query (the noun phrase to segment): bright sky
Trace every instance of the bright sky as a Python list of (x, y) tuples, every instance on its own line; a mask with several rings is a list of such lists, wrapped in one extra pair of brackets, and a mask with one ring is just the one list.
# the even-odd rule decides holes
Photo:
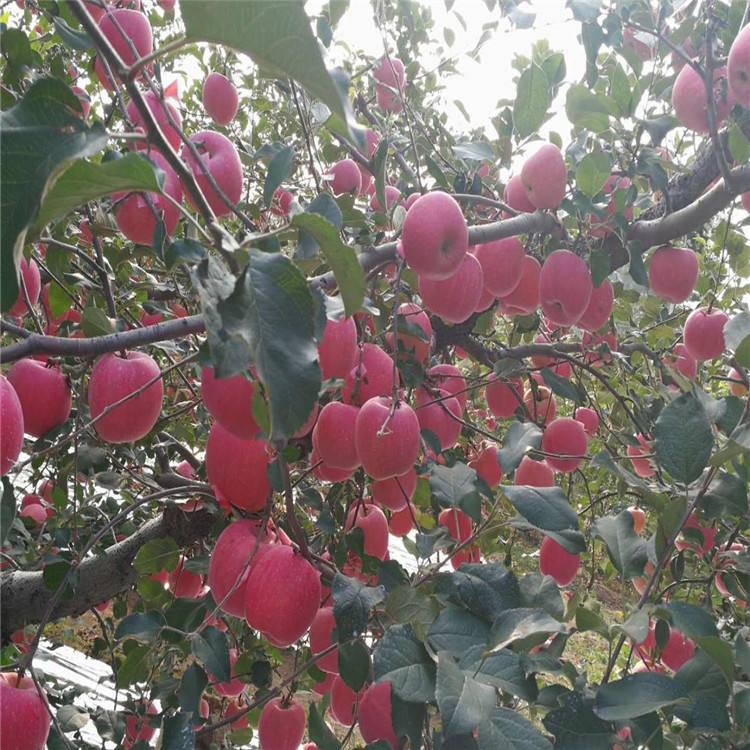
[[(568, 83), (580, 80), (585, 70), (585, 56), (577, 38), (580, 32), (580, 23), (574, 20), (563, 0), (540, 0), (522, 5), (521, 9), (536, 12), (536, 19), (530, 29), (511, 28), (510, 22), (501, 18), (499, 10), (489, 11), (484, 0), (456, 0), (451, 11), (446, 11), (444, 0), (420, 0), (420, 4), (431, 7), (435, 24), (432, 37), (442, 41), (444, 28), (448, 27), (456, 34), (452, 48), (445, 45), (445, 57), (457, 57), (459, 74), (444, 79), (444, 95), (451, 124), (458, 131), (468, 128), (466, 120), (452, 101), (461, 100), (472, 117), (471, 127), (484, 126), (488, 137), (497, 137), (489, 119), (496, 113), (497, 100), (515, 98), (515, 84), (513, 80), (518, 74), (510, 65), (517, 54), (530, 56), (533, 43), (543, 38), (548, 39), (551, 49), (565, 53)], [(381, 37), (374, 20), (371, 0), (351, 0), (350, 6), (334, 31), (334, 42), (343, 41), (374, 56), (379, 56), (383, 51)], [(500, 24), (482, 48), (477, 62), (468, 56), (482, 34), (482, 24), (500, 19)], [(420, 61), (430, 71), (440, 62), (440, 57), (428, 57)], [(325, 4), (321, 0), (308, 2), (307, 11), (312, 15)], [(456, 10), (466, 23), (466, 31), (456, 16)], [(548, 126), (561, 132), (559, 121)], [(564, 91), (554, 106), (562, 106)]]

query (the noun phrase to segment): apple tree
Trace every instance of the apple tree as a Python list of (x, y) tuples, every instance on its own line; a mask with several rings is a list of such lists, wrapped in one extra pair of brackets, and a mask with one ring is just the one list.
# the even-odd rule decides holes
[[(263, 750), (427, 749), (740, 748), (750, 744), (750, 521), (748, 514), (750, 341), (748, 215), (750, 204), (750, 32), (747, 2), (567, 0), (580, 45), (564, 54), (543, 34), (513, 65), (514, 98), (498, 101), (490, 130), (448, 119), (441, 83), (457, 69), (452, 32), (435, 23), (435, 3), (372, 3), (383, 51), (373, 57), (337, 34), (349, 0), (304, 5), (296, 0), (19, 0), (2, 4), (2, 139), (0, 523), (1, 748), (80, 748), (95, 731), (108, 748), (242, 747), (257, 741)], [(75, 690), (43, 675), (36, 658), (42, 638), (81, 641), (87, 653), (111, 665), (116, 704), (85, 709)], [(474, 54), (495, 36), (534, 26), (533, 7), (502, 0), (467, 5), (444, 0), (448, 15), (481, 31)], [(581, 79), (570, 74), (573, 53), (583, 62)]]

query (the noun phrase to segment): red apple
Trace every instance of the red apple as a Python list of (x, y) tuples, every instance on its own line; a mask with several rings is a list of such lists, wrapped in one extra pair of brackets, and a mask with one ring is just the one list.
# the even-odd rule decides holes
[[(157, 363), (146, 353), (128, 350), (125, 357), (111, 353), (102, 355), (95, 363), (89, 380), (88, 395), (88, 405), (92, 418), (98, 418), (108, 407), (129, 395), (143, 389), (140, 393), (117, 406), (99, 419), (94, 426), (100, 438), (110, 443), (125, 443), (140, 440), (152, 430), (161, 413), (163, 394), (163, 379), (155, 379), (161, 373)], [(147, 383), (153, 380), (151, 384), (144, 388)]]
[(218, 682), (216, 677), (209, 673), (212, 681), (212, 687), (216, 693), (225, 698), (233, 698), (240, 695), (246, 686), (236, 675), (236, 663), (238, 659), (238, 654), (235, 648), (229, 648), (230, 674), (230, 679), (225, 682)]
[(271, 493), (271, 487), (267, 475), (269, 459), (265, 442), (258, 440), (245, 440), (236, 436), (224, 428), (220, 423), (216, 422), (211, 428), (206, 446), (206, 468), (208, 481), (232, 505), (250, 512), (258, 512), (264, 508)]
[(698, 532), (703, 539), (703, 543), (699, 545), (692, 540), (692, 534), (690, 538), (685, 535), (681, 535), (675, 542), (675, 548), (681, 551), (687, 550), (691, 550), (699, 555), (704, 555), (709, 553), (715, 546), (715, 539), (717, 532), (715, 528), (703, 526), (700, 522), (697, 516), (693, 513), (689, 517), (682, 529), (692, 529)]
[(420, 428), (418, 419), (412, 408), (402, 401), (392, 404), (392, 399), (388, 397), (374, 397), (366, 402), (357, 416), (355, 427), (355, 438), (356, 448), (365, 471), (370, 477), (377, 480), (405, 474), (412, 466), (418, 457), (420, 446)]
[(371, 485), (371, 493), (374, 502), (383, 507), (393, 511), (402, 510), (412, 498), (416, 489), (417, 479), (416, 472), (413, 467), (403, 475), (375, 481)]
[(631, 505), (628, 509), (633, 521), (633, 529), (636, 534), (640, 534), (643, 529), (644, 529), (646, 520), (646, 515), (643, 509)]
[(334, 719), (339, 723), (345, 726), (353, 726), (355, 719), (355, 715), (357, 711), (357, 705), (363, 694), (364, 690), (356, 692), (349, 687), (341, 677), (337, 675), (332, 682), (331, 691), (331, 699), (330, 712)]
[[(164, 98), (159, 98), (154, 92), (149, 89), (143, 92), (142, 95), (160, 130), (174, 151), (180, 147), (181, 141), (179, 130), (182, 124), (182, 115), (173, 101), (175, 97), (168, 94), (169, 87), (164, 93)], [(126, 107), (127, 116), (133, 125), (134, 129), (146, 133), (147, 129), (142, 115), (132, 99)], [(133, 147), (137, 149), (148, 149), (151, 156), (155, 155), (150, 144), (146, 141), (135, 141)], [(170, 123), (170, 119), (176, 124), (174, 128)]]
[(468, 248), (468, 228), (460, 207), (453, 197), (444, 192), (436, 191), (425, 194), (417, 199), (409, 210), (403, 223), (401, 239), (406, 262), (422, 279), (443, 280), (452, 276), (459, 268)]
[(499, 312), (507, 316), (527, 315), (532, 313), (538, 308), (540, 297), (540, 281), (541, 267), (538, 261), (532, 256), (526, 255), (523, 260), (523, 267), (520, 281), (511, 293), (499, 299)]
[(495, 297), (503, 297), (511, 293), (519, 283), (521, 279), (525, 254), (523, 246), (515, 236), (483, 244), (477, 245), (473, 251), (482, 268), (485, 288)]
[(323, 462), (314, 446), (309, 457), (309, 463), (314, 476), (321, 481), (332, 482), (342, 482), (350, 478), (353, 474), (355, 470), (338, 469), (327, 465)]
[(435, 280), (419, 276), (419, 293), (426, 308), (446, 321), (453, 323), (460, 323), (468, 319), (475, 311), (484, 287), (482, 268), (476, 257), (470, 254), (465, 254), (457, 271), (451, 276), (445, 279)]
[(595, 436), (598, 432), (600, 422), (599, 417), (596, 411), (588, 407), (577, 407), (574, 413), (574, 418), (582, 424), (586, 433), (590, 437)]
[[(602, 238), (607, 236), (612, 233), (614, 225), (613, 220), (617, 213), (617, 194), (628, 190), (631, 185), (631, 180), (627, 177), (612, 174), (607, 180), (602, 190), (605, 196), (610, 196), (603, 219), (592, 215), (591, 220), (590, 235), (597, 238)], [(632, 205), (626, 205), (622, 211), (623, 217), (629, 221), (633, 219), (633, 210)]]
[[(241, 197), (243, 184), (242, 167), (238, 152), (233, 143), (221, 133), (210, 131), (200, 131), (189, 138), (196, 145), (201, 161), (195, 159), (187, 146), (183, 146), (181, 156), (193, 173), (196, 181), (211, 208), (217, 217), (228, 215), (232, 210), (213, 189), (210, 185), (204, 170), (208, 171), (231, 203), (237, 204)], [(195, 208), (192, 197), (188, 191), (186, 197), (189, 204)]]
[(355, 444), (355, 425), (360, 409), (355, 406), (333, 401), (326, 404), (320, 411), (312, 436), (313, 445), (323, 462), (332, 468), (350, 471), (355, 469), (362, 463)]
[(32, 503), (24, 506), (19, 512), (19, 516), (22, 517), (31, 519), (36, 525), (41, 525), (47, 521), (48, 517), (47, 511), (40, 503)]
[(528, 199), (537, 209), (554, 209), (559, 206), (565, 194), (567, 179), (567, 170), (563, 156), (559, 148), (553, 144), (547, 143), (541, 146), (530, 156), (524, 162), (521, 172), (521, 180), (525, 188)]
[(201, 369), (201, 391), (204, 404), (211, 415), (227, 430), (237, 437), (247, 440), (256, 438), (260, 429), (253, 415), (252, 408), (254, 390), (255, 386), (251, 380), (246, 374), (240, 373), (230, 377), (217, 379), (214, 374), (214, 367), (206, 366)]
[(662, 650), (660, 656), (660, 661), (673, 671), (677, 671), (688, 661), (693, 658), (695, 650), (695, 643), (689, 638), (679, 631), (674, 628), (670, 627), (670, 634), (667, 643)]
[(637, 439), (640, 446), (628, 445), (626, 451), (633, 467), (634, 472), (640, 477), (645, 478), (649, 478), (655, 475), (655, 470), (649, 458), (645, 457), (652, 453), (651, 446), (642, 434), (637, 434)]
[(539, 565), (541, 574), (551, 576), (559, 586), (566, 586), (570, 584), (577, 574), (580, 563), (580, 555), (570, 553), (550, 537), (545, 537), (540, 548)]
[(564, 473), (569, 473), (576, 470), (585, 457), (588, 440), (582, 424), (574, 419), (564, 417), (555, 419), (546, 428), (543, 436), (541, 448), (547, 454), (546, 461), (552, 468)]
[[(375, 212), (384, 213), (388, 213), (394, 205), (398, 203), (402, 194), (399, 189), (390, 185), (386, 185), (384, 190), (385, 196), (385, 209), (381, 204), (376, 193), (373, 192), (370, 202), (370, 208)], [(372, 185), (370, 189), (374, 189)]]
[(495, 445), (490, 445), (479, 451), (474, 459), (469, 462), (469, 466), (474, 469), (490, 488), (497, 486), (502, 479), (502, 471), (497, 448)]
[(82, 112), (81, 116), (83, 120), (86, 120), (90, 111), (91, 105), (91, 99), (89, 95), (85, 90), (78, 86), (72, 86), (71, 90), (79, 100)]
[(582, 315), (578, 320), (576, 324), (579, 328), (590, 332), (594, 332), (602, 328), (608, 321), (611, 314), (614, 302), (614, 290), (610, 282), (606, 280), (598, 287), (594, 287), (587, 307)]
[(362, 177), (356, 162), (351, 159), (347, 158), (337, 162), (329, 168), (327, 176), (329, 180), (329, 184), (334, 195), (339, 196), (346, 194), (351, 194), (356, 198), (360, 193), (362, 182)]
[(294, 197), (291, 192), (280, 187), (275, 190), (273, 195), (270, 209), (272, 214), (284, 217), (288, 216)]
[(528, 195), (520, 174), (516, 174), (510, 178), (504, 189), (503, 200), (509, 207), (519, 212), (527, 212), (531, 213), (536, 210), (536, 206), (529, 200)]
[(405, 536), (414, 528), (413, 509), (408, 504), (402, 509), (392, 513), (389, 523), (389, 532), (395, 536), (401, 537)]
[(389, 742), (394, 750), (400, 745), (393, 726), (391, 703), (391, 682), (384, 681), (370, 685), (366, 690), (359, 704), (358, 711), (358, 723), (360, 732), (365, 742), (372, 743), (382, 740)]
[(576, 324), (587, 309), (594, 289), (589, 268), (581, 258), (567, 250), (556, 250), (548, 256), (541, 270), (540, 279), (540, 297), (543, 310), (548, 320), (556, 326), (566, 327)]
[(524, 398), (524, 404), (532, 420), (537, 423), (543, 425), (547, 425), (555, 419), (557, 413), (556, 400), (550, 389), (542, 385), (537, 385), (536, 388), (531, 388), (526, 391)]
[(35, 437), (40, 437), (67, 420), (71, 411), (71, 392), (68, 379), (57, 366), (46, 364), (34, 359), (22, 359), (14, 364), (9, 371), (7, 378), (15, 390), (23, 413), (23, 423), (26, 433)]
[(436, 387), (447, 391), (456, 397), (459, 402), (462, 411), (465, 410), (467, 402), (467, 386), (466, 381), (461, 372), (456, 366), (448, 363), (441, 363), (430, 368), (427, 372), (428, 377)]
[(376, 98), (378, 107), (383, 111), (397, 113), (402, 111), (403, 107), (401, 99), (404, 95), (404, 91), (406, 84), (405, 66), (399, 58), (393, 57), (383, 57), (373, 68), (373, 77), (376, 82)]
[[(34, 259), (28, 260), (23, 256), (20, 263), (20, 274), (25, 285), (29, 300), (32, 306), (38, 302), (41, 290), (41, 277), (39, 267)], [(8, 311), (9, 316), (22, 317), (28, 312), (28, 308), (24, 294), (19, 280), (19, 290), (17, 300)]]
[[(116, 204), (115, 215), (117, 226), (125, 237), (136, 244), (151, 246), (154, 241), (154, 233), (157, 223), (154, 211), (160, 217), (167, 235), (173, 234), (180, 217), (179, 209), (159, 193), (148, 192), (148, 201), (144, 193), (127, 193), (119, 192), (112, 195), (112, 199)], [(170, 197), (179, 205), (182, 201), (182, 187), (178, 177), (161, 153), (154, 151), (148, 155), (149, 160), (163, 172), (165, 176), (162, 192)]]
[[(672, 104), (675, 115), (683, 126), (700, 133), (709, 133), (707, 97), (704, 81), (700, 74), (690, 66), (686, 64), (679, 72), (672, 88)], [(727, 85), (727, 67), (719, 67), (713, 71), (713, 94), (716, 112), (716, 125), (719, 126), (728, 115), (734, 103), (732, 92)]]
[(689, 353), (685, 345), (680, 343), (674, 346), (671, 355), (668, 355), (663, 359), (665, 366), (675, 369), (685, 377), (691, 380), (695, 380), (697, 373), (697, 362)]
[(140, 741), (147, 743), (152, 739), (156, 732), (156, 728), (151, 725), (148, 720), (148, 716), (152, 716), (158, 713), (156, 707), (148, 701), (141, 701), (137, 713), (129, 712), (126, 721), (125, 735), (123, 739), (123, 746), (128, 750), (135, 744)]
[(725, 342), (723, 332), (724, 327), (728, 320), (727, 314), (720, 310), (716, 309), (710, 311), (706, 308), (698, 308), (688, 316), (683, 329), (683, 341), (688, 352), (695, 360), (702, 361), (716, 358), (722, 355), (725, 349)]
[[(313, 655), (317, 655), (334, 644), (333, 632), (336, 627), (336, 623), (332, 607), (323, 607), (316, 614), (310, 628), (310, 648)], [(329, 673), (338, 674), (338, 647), (315, 662), (319, 669)]]
[(420, 387), (416, 392), (416, 411), (421, 430), (430, 430), (438, 439), (442, 452), (456, 445), (461, 433), (462, 423), (458, 420), (462, 418), (462, 412), (459, 402), (446, 391), (441, 390), (431, 393)]
[(306, 559), (291, 547), (283, 544), (272, 544), (252, 568), (245, 585), (246, 619), (248, 624), (268, 637), (276, 646), (285, 647), (296, 642), (309, 628), (318, 610), (321, 596), (321, 587), (319, 574)]
[[(125, 8), (107, 9), (98, 22), (99, 28), (125, 65), (130, 66), (138, 59), (149, 55), (153, 50), (153, 38), (151, 26), (146, 16), (137, 10)], [(112, 90), (112, 84), (98, 55), (95, 60), (94, 70), (100, 83), (108, 90)], [(112, 74), (115, 81), (120, 81), (117, 75), (113, 69)]]
[(375, 344), (365, 343), (360, 348), (357, 354), (354, 367), (347, 375), (342, 393), (344, 402), (360, 406), (370, 399), (376, 396), (388, 396), (392, 394), (394, 383), (394, 375), (398, 385), (399, 376), (392, 359), (385, 351)]
[[(259, 529), (257, 522), (244, 519), (232, 523), (225, 528), (217, 539), (209, 560), (208, 581), (214, 600), (224, 613), (243, 618), (245, 609), (245, 596), (244, 587), (251, 568), (268, 548), (264, 541), (258, 542)], [(228, 593), (234, 588), (233, 594)]]
[(657, 249), (653, 255), (648, 269), (649, 283), (652, 290), (656, 295), (676, 304), (686, 301), (694, 289), (698, 278), (699, 266), (696, 254), (691, 249), (668, 246), (664, 246)]
[(735, 397), (742, 398), (748, 394), (748, 389), (742, 376), (735, 368), (731, 368), (728, 374), (730, 391)]
[(745, 109), (750, 108), (750, 30), (746, 25), (738, 34), (734, 40), (729, 51), (727, 68), (729, 86), (734, 97)]
[(493, 376), (493, 378), (487, 385), (485, 389), (485, 396), (488, 407), (494, 416), (501, 418), (508, 418), (513, 416), (523, 401), (523, 386), (519, 380), (502, 380)]
[[(396, 339), (398, 343), (397, 351), (410, 355), (419, 362), (423, 362), (428, 359), (432, 341), (433, 331), (429, 317), (420, 306), (414, 303), (409, 302), (400, 304), (398, 311)], [(422, 335), (408, 333), (409, 329), (414, 330), (415, 328), (420, 330)], [(389, 332), (387, 336), (392, 349), (393, 333)]]
[(184, 565), (186, 561), (185, 557), (181, 555), (174, 570), (169, 573), (168, 584), (175, 597), (180, 598), (194, 599), (199, 597), (203, 589), (203, 579), (201, 575), (184, 569)]
[(463, 511), (455, 506), (441, 511), (438, 517), (438, 524), (447, 528), (451, 537), (461, 543), (467, 541), (471, 536), (473, 532), (473, 523), (471, 518)]
[(323, 696), (329, 694), (332, 688), (333, 682), (337, 675), (334, 673), (325, 673), (325, 677), (321, 682), (315, 683), (312, 687), (312, 692), (318, 695)]
[(272, 699), (263, 707), (258, 725), (258, 739), (262, 750), (297, 750), (304, 736), (305, 724), (305, 715), (303, 706), (293, 699), (285, 702), (280, 697)]
[(202, 93), (203, 105), (207, 113), (217, 125), (226, 126), (233, 120), (237, 113), (239, 105), (239, 99), (237, 90), (232, 82), (219, 72), (211, 72), (206, 78), (203, 84)]
[(356, 365), (359, 351), (357, 344), (357, 328), (353, 318), (349, 317), (338, 320), (327, 319), (322, 338), (318, 346), (319, 363), (323, 380), (328, 380), (333, 378), (344, 379)]
[(388, 549), (388, 525), (386, 517), (377, 505), (369, 503), (354, 503), (348, 512), (345, 525), (347, 531), (357, 528), (362, 529), (364, 540), (364, 552), (368, 555), (383, 560), (387, 559)]

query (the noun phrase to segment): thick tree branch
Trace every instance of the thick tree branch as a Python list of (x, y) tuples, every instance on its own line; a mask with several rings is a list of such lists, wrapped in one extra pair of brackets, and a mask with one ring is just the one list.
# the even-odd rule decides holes
[[(104, 554), (88, 558), (77, 568), (78, 578), (72, 598), (60, 600), (53, 610), (51, 620), (80, 615), (92, 607), (129, 589), (137, 579), (137, 573), (131, 564), (140, 547), (152, 540), (171, 536), (181, 549), (208, 535), (215, 517), (206, 511), (186, 513), (173, 506), (167, 506), (161, 516), (146, 523), (133, 535), (107, 549)], [(3, 642), (17, 629), (40, 622), (54, 594), (44, 583), (42, 571), (13, 571), (0, 577), (0, 630)]]

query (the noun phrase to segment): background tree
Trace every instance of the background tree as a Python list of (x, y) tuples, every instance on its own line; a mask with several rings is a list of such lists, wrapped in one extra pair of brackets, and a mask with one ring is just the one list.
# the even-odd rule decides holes
[[(318, 14), (295, 2), (27, 0), (3, 9), (1, 299), (3, 308), (0, 389), (2, 716), (2, 748), (76, 747), (89, 720), (103, 739), (130, 749), (159, 739), (163, 749), (246, 745), (255, 732), (264, 750), (367, 748), (740, 748), (750, 742), (748, 503), (750, 316), (745, 304), (750, 253), (745, 237), (750, 190), (750, 41), (746, 3), (567, 2), (580, 30), (585, 79), (569, 80), (565, 56), (542, 38), (514, 66), (516, 97), (498, 104), (491, 137), (480, 128), (457, 133), (444, 114), (440, 82), (455, 69), (449, 29), (440, 41), (429, 5), (375, 3), (384, 49), (375, 60), (333, 42), (348, 2), (328, 2)], [(36, 674), (33, 657), (49, 624), (91, 612), (101, 632), (87, 650), (110, 663), (123, 700), (116, 711), (84, 712), (69, 691)], [(536, 19), (521, 6), (487, 0), (481, 44), (500, 28), (528, 28)], [(585, 632), (604, 656), (600, 670), (588, 670), (570, 647)], [(413, 561), (388, 559), (397, 537)], [(563, 106), (566, 123), (552, 131), (549, 118)], [(444, 56), (436, 71), (422, 66), (429, 53)]]

